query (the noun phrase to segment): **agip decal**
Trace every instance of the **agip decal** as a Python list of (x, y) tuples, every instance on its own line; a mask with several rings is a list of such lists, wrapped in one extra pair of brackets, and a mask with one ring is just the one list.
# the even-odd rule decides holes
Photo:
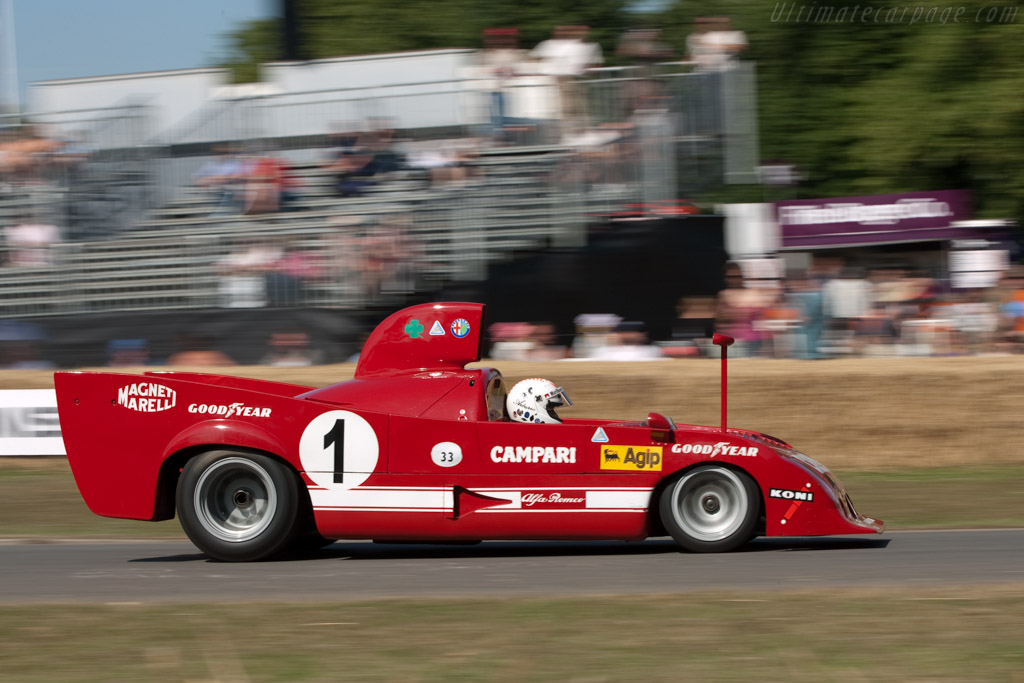
[(662, 446), (656, 446), (647, 447), (641, 446), (631, 446), (614, 445), (601, 447), (601, 454), (600, 469), (605, 470), (634, 471), (662, 471)]

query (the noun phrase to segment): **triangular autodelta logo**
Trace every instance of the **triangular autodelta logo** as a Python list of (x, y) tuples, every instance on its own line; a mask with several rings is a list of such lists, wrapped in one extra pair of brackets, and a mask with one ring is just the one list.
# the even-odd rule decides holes
[(591, 441), (597, 443), (607, 443), (609, 440), (603, 428), (602, 427), (598, 427), (592, 437)]
[(445, 333), (443, 326), (441, 325), (439, 321), (434, 321), (433, 325), (430, 330), (429, 335), (434, 336), (443, 336)]

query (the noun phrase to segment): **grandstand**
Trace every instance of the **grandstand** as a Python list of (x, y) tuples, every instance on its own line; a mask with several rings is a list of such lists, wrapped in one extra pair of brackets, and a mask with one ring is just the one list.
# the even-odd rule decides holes
[[(331, 197), (332, 177), (315, 163), (293, 166), (290, 172), (302, 182), (299, 198), (286, 211), (257, 215), (215, 215), (216, 203), (198, 187), (148, 213), (145, 218), (109, 239), (65, 242), (52, 246), (52, 266), (0, 268), (0, 314), (4, 317), (44, 316), (115, 310), (206, 308), (219, 305), (217, 263), (231, 252), (232, 245), (242, 238), (287, 238), (310, 247), (338, 229), (331, 226), (348, 216), (376, 221), (401, 220), (421, 253), (417, 267), (421, 288), (432, 289), (451, 281), (485, 278), (487, 263), (550, 244), (579, 244), (584, 217), (573, 189), (552, 182), (557, 167), (567, 159), (563, 150), (518, 148), (485, 153), (472, 164), (482, 175), (463, 186), (431, 188), (427, 178), (405, 171), (376, 183), (363, 197)], [(314, 283), (305, 301), (294, 304), (350, 308), (364, 304), (350, 281), (351, 274), (337, 271)], [(634, 199), (624, 189), (616, 193), (595, 194), (587, 206), (605, 208)], [(8, 196), (2, 206), (7, 217), (25, 208), (25, 196)]]
[[(374, 88), (271, 94), (260, 92), (209, 102), (168, 134), (153, 136), (149, 107), (125, 103), (84, 113), (87, 121), (74, 120), (75, 141), (62, 147), (38, 179), (0, 184), (0, 219), (5, 227), (27, 222), (58, 225), (64, 239), (33, 248), (46, 257), (15, 265), (18, 246), (7, 240), (0, 257), (0, 318), (51, 320), (59, 317), (282, 306), (350, 311), (391, 308), (435, 292), (486, 281), (490, 268), (552, 247), (572, 249), (587, 245), (588, 225), (639, 203), (675, 199), (681, 187), (692, 189), (724, 182), (736, 163), (729, 153), (728, 116), (709, 130), (703, 110), (720, 112), (721, 102), (708, 103), (696, 76), (675, 64), (668, 69), (659, 110), (628, 112), (618, 100), (635, 79), (626, 71), (599, 69), (587, 79), (585, 126), (566, 128), (563, 122), (539, 119), (517, 126), (515, 134), (498, 141), (480, 134), (478, 114), (460, 123), (397, 130), (393, 150), (407, 161), (424, 149), (469, 143), (475, 151), (463, 160), (465, 178), (439, 183), (426, 168), (409, 163), (379, 175), (356, 196), (338, 196), (336, 174), (324, 167), (340, 105), (383, 114), (385, 122), (399, 105), (405, 121), (415, 122), (416, 102), (430, 107), (431, 122), (466, 98), (467, 85), (460, 81), (425, 84), (403, 93), (399, 84), (373, 102)], [(297, 190), (283, 210), (256, 214), (224, 213), (209, 190), (191, 182), (198, 168), (224, 147), (283, 159)], [(245, 275), (232, 279), (227, 263), (254, 242), (284, 247), (317, 259), (317, 272), (298, 289), (245, 294)], [(399, 266), (381, 276), (353, 259), (375, 260), (374, 241), (381, 233), (400, 236)], [(38, 119), (66, 123), (71, 117), (51, 113)], [(743, 70), (741, 87), (752, 86), (752, 70)], [(439, 97), (456, 98), (439, 108)]]

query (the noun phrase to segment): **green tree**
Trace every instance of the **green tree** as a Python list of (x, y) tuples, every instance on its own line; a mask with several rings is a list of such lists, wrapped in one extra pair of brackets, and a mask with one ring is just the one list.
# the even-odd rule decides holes
[[(497, 0), (487, 3), (464, 0), (304, 0), (299, 4), (300, 28), (306, 55), (311, 58), (439, 48), (480, 47), (482, 29), (491, 26), (518, 27), (523, 47), (532, 47), (560, 24), (588, 24), (610, 59), (622, 30), (636, 23), (662, 25), (665, 39), (681, 55), (697, 15), (730, 15), (734, 29), (745, 31), (750, 46), (743, 58), (757, 62), (762, 158), (793, 163), (809, 178), (796, 192), (811, 197), (960, 188), (974, 190), (979, 216), (1024, 218), (1024, 147), (1018, 143), (1024, 124), (1024, 16), (1003, 15), (1001, 22), (976, 21), (978, 8), (987, 19), (987, 5), (975, 1), (957, 17), (940, 18), (948, 6), (929, 0), (906, 6), (926, 14), (934, 8), (933, 21), (889, 20), (886, 14), (895, 4), (878, 0), (860, 0), (857, 16), (845, 0), (679, 0), (655, 16), (630, 14), (625, 0)], [(281, 55), (278, 20), (250, 22), (228, 36), (233, 51), (228, 62), (239, 81), (256, 79), (256, 65)], [(793, 21), (793, 9), (812, 10), (816, 21)], [(997, 11), (1015, 12), (1011, 3), (1003, 3)]]
[[(591, 27), (591, 39), (600, 43), (607, 56), (613, 55), (619, 35), (628, 23), (624, 0), (591, 0), (584, 4), (571, 0), (496, 0), (492, 2), (461, 0), (303, 0), (298, 3), (299, 31), (303, 54), (310, 59), (415, 50), (482, 47), (482, 31), (489, 27), (514, 27), (520, 30), (520, 46), (530, 48), (549, 37), (554, 26), (566, 24), (584, 24)], [(229, 56), (224, 65), (232, 69), (236, 81), (244, 82), (258, 79), (258, 64), (279, 59), (282, 54), (279, 19), (250, 21), (228, 34)]]
[[(815, 197), (945, 189), (973, 189), (980, 216), (1024, 217), (1024, 149), (1017, 143), (1024, 119), (1024, 99), (1019, 92), (1024, 81), (1024, 19), (1002, 23), (975, 22), (980, 3), (966, 7), (958, 22), (950, 14), (942, 24), (942, 11), (950, 6), (930, 1), (911, 5), (901, 21), (885, 21), (894, 3), (862, 2), (855, 22), (849, 3), (836, 1), (780, 2), (773, 0), (707, 0), (695, 8), (692, 2), (678, 1), (661, 16), (671, 42), (682, 47), (697, 15), (721, 14), (730, 16), (734, 28), (746, 31), (750, 47), (745, 57), (757, 62), (760, 129), (763, 159), (782, 159), (798, 166), (809, 178), (799, 190), (802, 196)], [(815, 18), (832, 17), (833, 21), (792, 21), (798, 9), (813, 10)], [(934, 20), (910, 22), (918, 6), (925, 18), (934, 7)], [(835, 20), (845, 6), (847, 21)], [(872, 9), (865, 24), (863, 8)], [(873, 21), (876, 10), (883, 10), (878, 22)]]

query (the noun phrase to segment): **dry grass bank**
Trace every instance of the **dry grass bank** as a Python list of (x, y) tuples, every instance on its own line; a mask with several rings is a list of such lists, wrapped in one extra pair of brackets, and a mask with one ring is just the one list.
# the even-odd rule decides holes
[[(782, 360), (738, 360), (730, 362), (730, 425), (763, 431), (786, 440), (837, 470), (888, 470), (1007, 462), (1024, 463), (1024, 448), (1019, 437), (1024, 409), (1024, 356), (1003, 357), (876, 359), (845, 359), (815, 362)], [(563, 411), (563, 416), (641, 419), (652, 409), (684, 423), (717, 424), (719, 420), (719, 364), (717, 360), (695, 359), (641, 363), (561, 362), (555, 363), (482, 363), (499, 366), (509, 383), (527, 376), (545, 376), (566, 387), (576, 405)], [(351, 378), (354, 365), (334, 365), (305, 368), (239, 367), (223, 369), (227, 373), (319, 386)], [(0, 387), (4, 389), (52, 387), (52, 376), (46, 372), (1, 371)]]

